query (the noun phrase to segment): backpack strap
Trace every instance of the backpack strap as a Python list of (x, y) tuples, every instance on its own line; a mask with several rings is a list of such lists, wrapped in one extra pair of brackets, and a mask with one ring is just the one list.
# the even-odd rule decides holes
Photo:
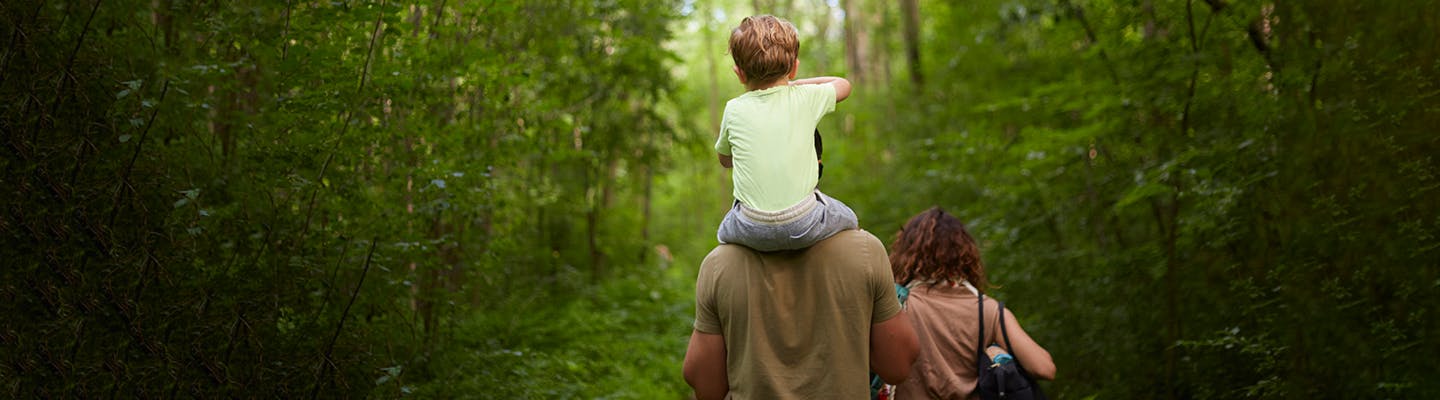
[(1011, 356), (1013, 361), (1018, 365), (1019, 361), (1018, 357), (1008, 337), (1008, 333), (1006, 327), (1004, 312), (1004, 305), (1003, 301), (998, 301), (999, 322), (1004, 343), (1007, 351)]
[(1012, 361), (1021, 373), (1028, 377), (1029, 373), (1024, 367), (1019, 358), (1018, 352), (1015, 351), (1009, 340), (1004, 317), (1004, 306), (1003, 302), (999, 302), (999, 310), (1001, 331), (1003, 340), (1006, 348), (1012, 358)]
[(984, 295), (982, 293), (978, 295), (977, 306), (979, 317), (979, 337), (977, 341), (978, 345), (976, 356), (976, 363), (977, 371), (981, 372), (985, 371), (986, 363), (985, 350), (986, 346), (985, 339), (985, 322), (983, 306)]
[[(985, 367), (985, 349), (987, 346), (984, 339), (985, 323), (983, 304), (984, 295), (980, 294), (978, 304), (980, 324), (979, 331), (979, 346), (977, 353), (977, 366), (979, 371), (983, 371)], [(1005, 345), (1006, 352), (1010, 354), (1015, 363), (1019, 364), (1019, 359), (1008, 337), (1008, 331), (1006, 327), (1003, 301), (997, 300), (998, 323), (1001, 331), (1003, 341)]]

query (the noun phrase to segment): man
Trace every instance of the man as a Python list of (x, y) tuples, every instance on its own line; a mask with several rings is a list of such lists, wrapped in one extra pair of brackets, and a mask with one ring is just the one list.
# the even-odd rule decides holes
[(891, 384), (905, 381), (919, 352), (916, 336), (896, 297), (891, 269), (882, 243), (864, 230), (846, 230), (805, 250), (761, 253), (739, 245), (722, 245), (713, 250), (702, 263), (696, 289), (696, 322), (683, 367), (684, 378), (694, 388), (697, 399), (822, 399), (856, 399), (869, 397), (868, 371), (874, 371)]

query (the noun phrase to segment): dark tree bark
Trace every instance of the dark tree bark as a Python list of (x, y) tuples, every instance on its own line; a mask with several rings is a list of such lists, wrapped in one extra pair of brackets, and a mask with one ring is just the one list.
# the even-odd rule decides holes
[(918, 0), (902, 0), (901, 4), (903, 24), (903, 35), (911, 82), (918, 92), (924, 83), (920, 51), (920, 17)]

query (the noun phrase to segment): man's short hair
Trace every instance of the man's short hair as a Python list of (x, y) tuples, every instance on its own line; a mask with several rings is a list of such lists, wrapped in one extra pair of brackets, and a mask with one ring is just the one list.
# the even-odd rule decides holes
[(799, 42), (796, 28), (789, 22), (770, 15), (760, 15), (745, 18), (731, 33), (729, 44), (729, 50), (734, 61), (749, 82), (760, 83), (767, 83), (788, 75), (799, 53)]

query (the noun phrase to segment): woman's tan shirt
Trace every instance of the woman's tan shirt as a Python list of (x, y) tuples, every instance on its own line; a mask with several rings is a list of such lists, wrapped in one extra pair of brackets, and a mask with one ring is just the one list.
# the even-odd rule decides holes
[[(907, 381), (896, 386), (894, 399), (964, 399), (979, 398), (973, 394), (979, 374), (976, 368), (976, 354), (978, 347), (977, 296), (963, 284), (943, 282), (932, 286), (925, 284), (913, 285), (904, 306), (917, 333), (920, 346), (920, 354)], [(1000, 337), (997, 303), (988, 296), (985, 300), (985, 343), (992, 343)]]

